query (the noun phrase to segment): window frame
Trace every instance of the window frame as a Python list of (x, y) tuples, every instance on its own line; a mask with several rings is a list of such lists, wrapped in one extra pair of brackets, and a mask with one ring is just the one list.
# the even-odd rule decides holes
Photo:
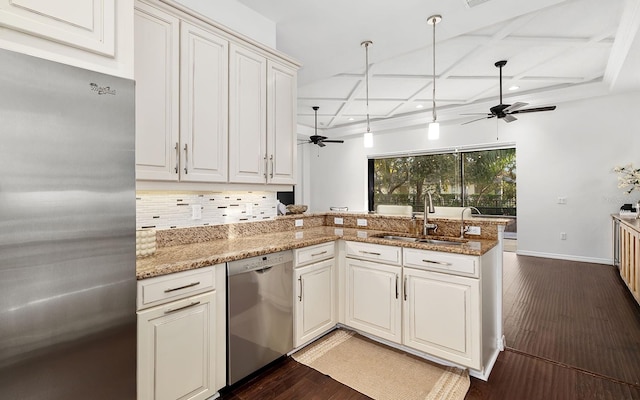
[[(426, 151), (407, 152), (372, 155), (367, 155), (368, 203), (368, 212), (375, 212), (374, 196), (375, 180), (375, 161), (381, 159), (425, 156), (458, 153), (463, 154), (485, 151), (513, 149), (516, 153), (517, 158), (517, 149), (515, 143), (504, 143), (497, 145), (493, 145), (469, 146), (437, 149)], [(465, 202), (466, 198), (465, 193), (464, 157), (462, 155), (459, 160), (460, 178), (460, 193), (462, 201), (462, 207), (466, 207)], [(517, 203), (516, 205), (516, 217), (517, 215)]]

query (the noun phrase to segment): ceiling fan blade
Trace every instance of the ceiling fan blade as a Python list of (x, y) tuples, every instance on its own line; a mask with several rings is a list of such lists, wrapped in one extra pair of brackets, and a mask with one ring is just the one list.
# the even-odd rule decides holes
[(489, 115), (489, 116), (481, 118), (476, 119), (462, 123), (461, 125), (464, 125), (479, 121), (484, 119), (488, 119), (496, 117), (492, 115)]
[(344, 140), (322, 140), (323, 143), (344, 143)]
[(521, 102), (517, 102), (513, 104), (504, 109), (503, 112), (508, 113), (514, 110), (517, 110), (529, 104), (527, 103)]
[(463, 113), (458, 115), (483, 115), (490, 116), (493, 114), (483, 113)]
[(512, 111), (510, 114), (527, 113), (533, 112), (552, 111), (556, 109), (556, 106), (548, 106), (544, 107), (541, 107), (524, 109)]
[(518, 119), (509, 114), (507, 114), (502, 118), (505, 122), (509, 123), (517, 120)]
[(324, 141), (319, 141), (316, 143), (319, 147), (323, 147), (327, 146), (322, 142)]

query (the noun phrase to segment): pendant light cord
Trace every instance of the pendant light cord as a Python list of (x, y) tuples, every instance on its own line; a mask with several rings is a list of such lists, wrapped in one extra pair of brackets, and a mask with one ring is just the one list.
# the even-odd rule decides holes
[(436, 41), (435, 37), (436, 33), (436, 17), (434, 16), (432, 21), (433, 25), (433, 44), (432, 48), (433, 52), (433, 73), (432, 96), (432, 108), (433, 122), (437, 121), (436, 120), (436, 102), (435, 98), (436, 94), (436, 79), (435, 74), (436, 74), (435, 70), (436, 66), (436, 58), (435, 45)]
[(366, 84), (366, 103), (367, 131), (369, 134), (370, 130), (370, 125), (369, 104), (369, 66), (368, 47), (370, 43), (365, 43), (365, 48), (366, 70), (366, 78), (365, 76)]

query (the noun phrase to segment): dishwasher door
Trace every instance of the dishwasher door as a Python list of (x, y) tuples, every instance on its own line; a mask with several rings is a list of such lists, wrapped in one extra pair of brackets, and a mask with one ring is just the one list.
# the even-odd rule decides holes
[(287, 353), (293, 349), (293, 272), (292, 253), (288, 251), (228, 263), (228, 304), (228, 384), (231, 385)]

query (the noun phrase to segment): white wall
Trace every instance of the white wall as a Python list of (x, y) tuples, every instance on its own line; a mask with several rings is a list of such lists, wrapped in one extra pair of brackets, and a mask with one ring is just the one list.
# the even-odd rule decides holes
[(276, 48), (276, 24), (265, 17), (235, 0), (177, 0), (175, 1), (235, 31), (274, 49)]
[[(640, 192), (627, 196), (617, 186), (617, 175), (611, 171), (614, 166), (631, 162), (640, 166), (640, 92), (635, 92), (557, 104), (559, 108), (553, 112), (520, 116), (518, 121), (508, 124), (501, 121), (489, 120), (467, 125), (441, 125), (441, 139), (433, 142), (426, 141), (426, 127), (379, 133), (375, 135), (374, 149), (363, 149), (361, 136), (345, 140), (344, 145), (328, 145), (324, 148), (311, 150), (308, 164), (310, 179), (311, 211), (326, 211), (331, 206), (348, 206), (350, 210), (366, 210), (367, 202), (366, 159), (368, 154), (381, 154), (485, 144), (516, 143), (518, 183), (518, 252), (524, 254), (606, 263), (611, 263), (612, 255), (610, 214), (617, 212), (621, 204), (638, 201)], [(557, 197), (567, 197), (567, 205), (557, 205)], [(560, 232), (566, 232), (568, 240), (560, 240)]]

